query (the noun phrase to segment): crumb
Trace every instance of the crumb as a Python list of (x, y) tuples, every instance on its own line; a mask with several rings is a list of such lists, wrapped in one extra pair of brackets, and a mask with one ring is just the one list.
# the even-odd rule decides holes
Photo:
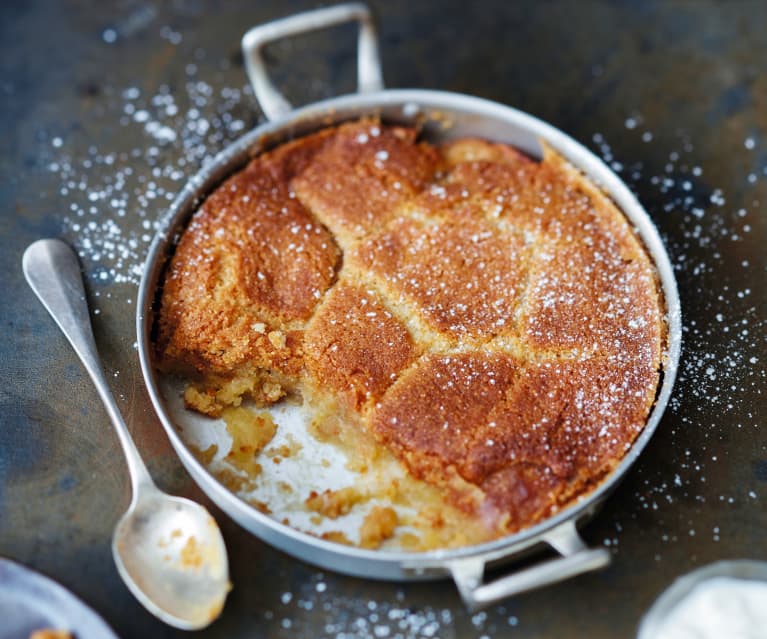
[(189, 384), (184, 391), (184, 401), (187, 408), (211, 417), (220, 417), (223, 407), (216, 399), (216, 394), (214, 390), (210, 389), (201, 389), (194, 385)]
[(225, 458), (233, 467), (252, 477), (258, 475), (261, 469), (260, 465), (256, 461), (257, 456), (269, 443), (276, 434), (277, 426), (268, 412), (254, 412), (245, 408), (226, 408), (222, 414), (228, 432), (232, 438), (232, 448)]
[(257, 500), (248, 500), (248, 502), (261, 512), (268, 515), (272, 514), (272, 512), (268, 505), (265, 502)]
[(405, 532), (397, 537), (398, 540), (403, 549), (410, 551), (417, 551), (422, 550), (424, 545), (421, 537), (413, 533)]
[(365, 518), (360, 528), (360, 546), (364, 548), (378, 548), (386, 540), (392, 537), (397, 526), (398, 522), (397, 514), (392, 508), (375, 506)]
[(319, 494), (313, 491), (305, 501), (305, 504), (309, 510), (316, 512), (328, 518), (335, 519), (348, 513), (355, 505), (363, 500), (364, 496), (354, 487), (347, 487), (337, 490), (326, 490)]
[(286, 345), (286, 339), (285, 334), (280, 331), (270, 331), (267, 336), (272, 345), (277, 349), (284, 349)]
[(325, 540), (349, 546), (354, 545), (351, 541), (343, 532), (339, 531), (329, 531), (322, 533), (321, 538)]
[(189, 568), (198, 569), (202, 566), (203, 560), (201, 549), (194, 536), (192, 534), (180, 552), (180, 565), (184, 568)]
[(209, 466), (216, 455), (218, 451), (218, 447), (216, 444), (212, 444), (204, 450), (201, 450), (196, 446), (189, 444), (188, 447), (194, 455), (205, 467)]
[(303, 448), (300, 443), (295, 440), (292, 436), (288, 435), (288, 442), (277, 447), (269, 449), (265, 453), (266, 457), (274, 458), (278, 456), (284, 458), (290, 458)]
[(261, 474), (262, 468), (260, 464), (254, 462), (250, 467), (249, 475), (225, 466), (217, 467), (212, 470), (213, 474), (220, 483), (233, 493), (240, 493), (248, 491), (254, 488), (255, 479)]
[(74, 639), (74, 635), (68, 631), (60, 629), (40, 629), (34, 631), (30, 634), (29, 639)]

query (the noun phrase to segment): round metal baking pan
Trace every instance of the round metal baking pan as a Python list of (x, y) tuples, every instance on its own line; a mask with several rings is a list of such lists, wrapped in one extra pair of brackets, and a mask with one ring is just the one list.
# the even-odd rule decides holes
[[(586, 549), (575, 526), (592, 515), (637, 459), (654, 432), (670, 397), (680, 353), (681, 325), (679, 298), (671, 264), (652, 221), (624, 183), (594, 154), (561, 131), (532, 116), (501, 104), (466, 95), (428, 90), (383, 90), (373, 23), (368, 8), (359, 4), (346, 4), (301, 14), (252, 29), (243, 40), (243, 50), (257, 99), (270, 119), (219, 153), (214, 161), (191, 179), (172, 204), (150, 248), (139, 292), (137, 314), (138, 346), (142, 370), (151, 400), (182, 463), (209, 497), (241, 525), (265, 541), (298, 558), (338, 572), (372, 578), (394, 580), (428, 579), (452, 575), (468, 607), (476, 609), (508, 596), (607, 565), (610, 557), (605, 548)], [(539, 524), (489, 543), (449, 550), (416, 553), (361, 549), (329, 542), (282, 524), (243, 501), (217, 481), (189, 450), (175, 428), (152, 361), (152, 330), (157, 290), (165, 267), (188, 220), (204, 198), (226, 178), (244, 166), (250, 158), (285, 141), (337, 123), (365, 116), (378, 116), (385, 122), (420, 126), (426, 139), (436, 143), (459, 137), (474, 136), (507, 143), (536, 158), (542, 155), (541, 140), (546, 142), (603, 189), (630, 221), (654, 262), (665, 300), (668, 336), (661, 380), (654, 406), (644, 429), (617, 468), (594, 491)], [(359, 93), (333, 98), (294, 110), (270, 83), (261, 55), (262, 46), (274, 40), (352, 20), (360, 22), (359, 59)], [(483, 585), (484, 567), (514, 558), (545, 543), (562, 555)]]

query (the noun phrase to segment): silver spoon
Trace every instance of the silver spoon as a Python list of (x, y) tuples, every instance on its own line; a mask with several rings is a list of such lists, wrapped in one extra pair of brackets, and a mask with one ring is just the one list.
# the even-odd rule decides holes
[(191, 630), (205, 627), (219, 615), (230, 587), (226, 549), (218, 526), (205, 508), (189, 500), (164, 494), (154, 485), (123, 420), (103, 375), (92, 332), (82, 278), (77, 258), (71, 248), (60, 240), (39, 240), (28, 247), (23, 256), (23, 270), (28, 283), (66, 336), (92, 379), (116, 430), (126, 458), (132, 486), (132, 502), (116, 527), (111, 548), (119, 573), (136, 598), (152, 613), (165, 622), (178, 628)]

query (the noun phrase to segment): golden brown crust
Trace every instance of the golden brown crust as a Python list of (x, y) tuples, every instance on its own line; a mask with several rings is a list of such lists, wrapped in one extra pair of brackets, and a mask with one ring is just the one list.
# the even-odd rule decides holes
[(416, 305), (418, 313), (438, 331), (454, 339), (463, 336), (490, 336), (504, 332), (511, 327), (517, 299), (520, 293), (526, 253), (522, 240), (516, 235), (497, 230), (481, 220), (467, 220), (459, 224), (437, 219), (416, 220), (409, 218), (401, 218), (394, 221), (386, 230), (363, 243), (349, 258), (351, 266), (368, 270), (384, 281), (395, 299), (405, 296)]
[(408, 366), (418, 356), (418, 350), (406, 328), (388, 311), (376, 294), (344, 283), (339, 283), (328, 295), (306, 330), (305, 357), (307, 369), (317, 385), (344, 395), (354, 410), (359, 410), (367, 403), (378, 400), (397, 377), (400, 371)]
[[(296, 387), (315, 403), (336, 406), (355, 424), (404, 464), (411, 476), (440, 488), (455, 507), (477, 516), (497, 535), (532, 525), (591, 489), (619, 463), (643, 427), (655, 399), (665, 335), (663, 305), (652, 263), (624, 217), (603, 193), (547, 146), (540, 163), (505, 145), (467, 138), (437, 148), (416, 141), (416, 131), (368, 119), (330, 128), (259, 157), (210, 196), (184, 233), (166, 278), (158, 324), (160, 361), (169, 368), (198, 371), (200, 388), (191, 385), (189, 404), (214, 416), (246, 395), (266, 405)], [(397, 521), (387, 511), (383, 528), (368, 540), (374, 546), (392, 534)]]
[(505, 354), (470, 353), (454, 355), (424, 357), (395, 384), (377, 407), (372, 417), (371, 426), (379, 440), (401, 457), (408, 457), (413, 472), (422, 477), (435, 479), (444, 473), (445, 466), (455, 466), (467, 480), (476, 481), (476, 474), (471, 473), (466, 465), (477, 443), (491, 436), (488, 432), (494, 430), (486, 422), (486, 415), (500, 402), (516, 376), (520, 364)]
[(433, 147), (415, 142), (416, 134), (415, 130), (399, 127), (385, 127), (375, 120), (364, 120), (339, 126), (332, 140), (325, 146), (308, 168), (292, 181), (292, 187), (301, 201), (335, 234), (342, 246), (348, 246), (352, 240), (363, 236), (382, 225), (395, 214), (398, 206), (407, 201), (430, 181), (438, 167), (439, 155)]
[[(606, 474), (625, 453), (642, 428), (654, 398), (657, 370), (605, 359), (563, 359), (537, 363), (523, 362), (502, 354), (489, 352), (426, 358), (400, 379), (376, 409), (371, 422), (377, 438), (404, 460), (415, 475), (434, 482), (446, 481), (445, 468), (454, 467), (463, 479), (482, 488), (500, 512), (509, 516), (503, 527), (515, 530), (545, 515), (544, 509), (532, 516), (531, 505), (541, 498), (546, 506), (558, 506), (573, 492)], [(546, 493), (530, 498), (531, 485), (546, 487)]]
[[(502, 403), (493, 408), (488, 417), (501, 435), (494, 438), (493, 446), (480, 446), (475, 452), (482, 478), (477, 481), (500, 512), (510, 515), (504, 527), (513, 531), (534, 522), (560, 507), (573, 497), (594, 486), (621, 459), (642, 429), (654, 398), (658, 377), (657, 369), (626, 366), (622, 363), (601, 358), (566, 359), (526, 365)], [(544, 498), (535, 514), (530, 513), (532, 492), (539, 498)], [(544, 493), (529, 490), (530, 482), (547, 488)], [(515, 477), (521, 482), (519, 489), (509, 490)]]
[(638, 357), (648, 348), (652, 350), (641, 359), (659, 360), (663, 317), (657, 302), (655, 276), (646, 261), (634, 255), (628, 255), (613, 235), (593, 231), (588, 242), (555, 244), (535, 256), (530, 269), (530, 284), (520, 316), (521, 330), (527, 343), (534, 348), (578, 349), (605, 355), (623, 354), (629, 357)]
[(300, 144), (296, 143), (256, 158), (244, 170), (230, 178), (204, 202), (181, 239), (164, 282), (158, 342), (164, 360), (205, 372), (228, 372), (244, 362), (296, 375), (301, 369), (300, 357), (301, 333), (290, 329), (291, 325), (308, 319), (334, 279), (340, 253), (330, 233), (316, 221), (290, 193), (286, 179), (306, 165), (311, 154), (328, 135), (322, 132)]

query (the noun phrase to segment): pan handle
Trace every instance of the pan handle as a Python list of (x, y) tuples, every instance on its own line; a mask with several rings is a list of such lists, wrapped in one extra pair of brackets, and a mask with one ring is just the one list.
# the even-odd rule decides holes
[(377, 41), (376, 29), (372, 14), (367, 6), (361, 3), (348, 3), (305, 12), (257, 26), (248, 31), (242, 39), (242, 48), (248, 75), (258, 103), (269, 120), (275, 120), (281, 118), (292, 110), (292, 106), (274, 85), (268, 75), (262, 52), (265, 45), (280, 39), (294, 36), (352, 21), (358, 21), (360, 26), (358, 45), (358, 92), (363, 93), (377, 91), (384, 88)]
[(602, 568), (610, 563), (610, 554), (605, 548), (591, 549), (587, 548), (577, 532), (574, 522), (570, 521), (558, 526), (544, 536), (543, 540), (563, 556), (559, 558), (545, 561), (485, 584), (482, 580), (486, 561), (481, 557), (470, 557), (452, 561), (447, 564), (464, 602), (471, 611), (481, 609), (511, 596), (559, 582), (582, 573)]

